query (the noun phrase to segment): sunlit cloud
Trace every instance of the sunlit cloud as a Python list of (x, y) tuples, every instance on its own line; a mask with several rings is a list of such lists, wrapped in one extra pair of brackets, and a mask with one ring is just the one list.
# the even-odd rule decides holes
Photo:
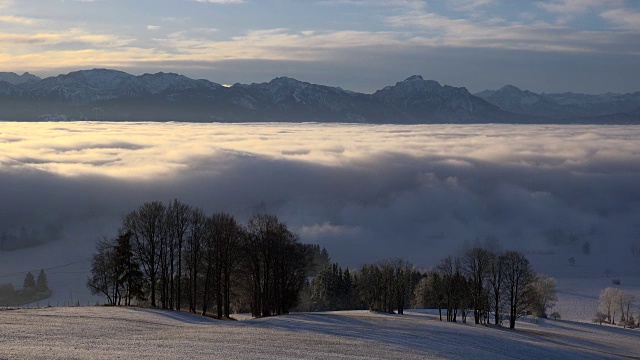
[[(87, 44), (87, 46), (102, 47), (106, 50), (110, 48), (123, 47), (130, 43), (133, 39), (120, 37), (112, 35), (91, 33), (78, 28), (72, 28), (63, 32), (41, 33), (28, 34), (20, 33), (0, 33), (0, 43), (6, 42), (13, 43), (36, 44), (44, 44), (53, 46), (66, 43), (78, 42)], [(14, 49), (6, 49), (9, 51), (24, 52)]]
[[(0, 22), (11, 23), (26, 25), (32, 25), (37, 23), (38, 22), (36, 19), (23, 17), (8, 15), (10, 16), (0, 16)], [(0, 3), (0, 8), (2, 8), (2, 6)]]

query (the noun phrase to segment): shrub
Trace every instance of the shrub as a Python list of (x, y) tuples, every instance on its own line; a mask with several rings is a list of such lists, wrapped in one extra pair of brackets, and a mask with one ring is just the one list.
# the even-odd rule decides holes
[(561, 319), (561, 316), (559, 312), (556, 311), (554, 312), (549, 316), (553, 319), (554, 319), (558, 320)]
[(601, 312), (597, 312), (592, 320), (592, 322), (601, 324), (606, 321), (607, 317), (607, 315)]

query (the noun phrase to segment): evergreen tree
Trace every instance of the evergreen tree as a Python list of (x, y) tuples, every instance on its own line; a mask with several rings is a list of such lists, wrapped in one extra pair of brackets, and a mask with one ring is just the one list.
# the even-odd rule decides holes
[(35, 287), (37, 292), (45, 292), (49, 290), (48, 285), (47, 277), (43, 269), (41, 269), (37, 278)]
[(35, 278), (31, 272), (28, 272), (25, 277), (23, 284), (23, 288), (35, 288), (36, 286)]
[(136, 298), (140, 300), (144, 300), (144, 275), (140, 270), (140, 265), (136, 258), (131, 245), (131, 233), (127, 232), (119, 235), (114, 246), (115, 255), (114, 264), (115, 276), (117, 277), (120, 296), (117, 303), (121, 306), (120, 302), (124, 297), (124, 305), (130, 306), (132, 299)]

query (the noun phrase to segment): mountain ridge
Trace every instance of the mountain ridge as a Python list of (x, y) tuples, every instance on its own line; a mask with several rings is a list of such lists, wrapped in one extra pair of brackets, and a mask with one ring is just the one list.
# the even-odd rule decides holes
[(537, 93), (526, 90), (522, 90), (512, 85), (506, 85), (497, 90), (486, 90), (473, 94), (507, 111), (526, 115), (547, 117), (558, 120), (581, 121), (608, 118), (616, 118), (615, 122), (620, 122), (624, 123), (637, 117), (637, 110), (640, 106), (640, 92), (622, 94), (616, 93), (607, 93), (596, 95), (569, 92), (559, 93)]
[(463, 87), (456, 87), (425, 79), (420, 75), (414, 75), (370, 94), (354, 92), (337, 87), (310, 83), (284, 76), (277, 77), (268, 82), (224, 86), (204, 79), (195, 80), (180, 74), (159, 72), (154, 74), (132, 75), (122, 71), (107, 69), (91, 69), (75, 71), (42, 79), (30, 74), (0, 73), (0, 119), (12, 121), (88, 120), (137, 121), (249, 122), (277, 121), (282, 122), (331, 122), (409, 124), (454, 123), (640, 123), (640, 93), (591, 95), (569, 93), (557, 94), (537, 94), (508, 85), (498, 90), (488, 90), (473, 94)]

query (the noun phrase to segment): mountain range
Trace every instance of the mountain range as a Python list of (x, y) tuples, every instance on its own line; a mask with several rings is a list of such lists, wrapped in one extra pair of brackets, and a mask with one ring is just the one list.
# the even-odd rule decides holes
[(335, 87), (314, 84), (285, 77), (278, 77), (268, 82), (225, 86), (206, 80), (196, 80), (174, 73), (159, 73), (136, 76), (120, 71), (105, 69), (93, 69), (73, 72), (43, 79), (28, 73), (20, 74), (0, 72), (0, 120), (10, 121), (95, 120), (126, 121), (259, 122), (273, 121), (286, 122), (340, 122), (416, 124), (441, 123), (547, 123), (640, 124), (640, 93), (591, 95), (574, 93), (538, 94), (508, 85), (498, 90), (486, 90), (472, 95), (466, 88), (443, 85), (416, 75), (370, 94), (358, 93)]

